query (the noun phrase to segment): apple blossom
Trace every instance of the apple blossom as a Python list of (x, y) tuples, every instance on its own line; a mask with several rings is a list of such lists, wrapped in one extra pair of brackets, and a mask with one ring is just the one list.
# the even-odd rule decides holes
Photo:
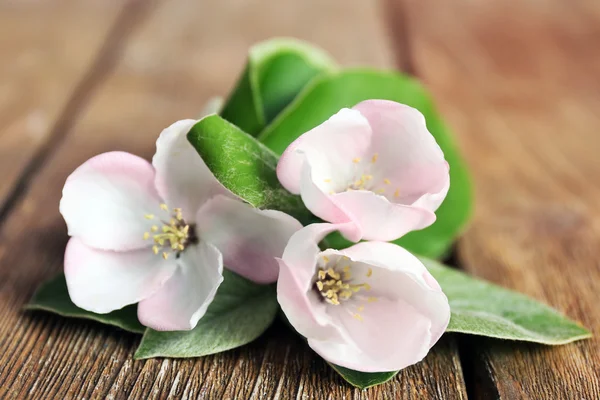
[(281, 255), (290, 236), (302, 227), (299, 222), (287, 214), (277, 211), (256, 209), (245, 203), (218, 182), (191, 144), (187, 140), (186, 135), (196, 121), (182, 119), (164, 130), (157, 141), (157, 148), (151, 164), (139, 157), (123, 152), (110, 152), (93, 157), (75, 170), (66, 180), (60, 207), (71, 237), (65, 252), (65, 275), (71, 300), (79, 307), (97, 313), (107, 313), (138, 302), (138, 316), (141, 323), (157, 330), (191, 330), (205, 312), (222, 280), (223, 263), (234, 272), (259, 283), (275, 282), (279, 267), (273, 257)]
[(310, 225), (295, 233), (291, 238), (279, 263), (280, 269), (277, 290), (278, 300), (289, 322), (302, 335), (307, 338), (309, 346), (328, 362), (363, 372), (378, 372), (399, 370), (422, 360), (444, 332), (449, 322), (450, 312), (448, 301), (437, 282), (418, 259), (406, 250), (394, 244), (383, 242), (363, 242), (340, 251), (329, 249), (321, 251), (317, 244), (326, 235), (341, 226), (323, 223)]
[(322, 124), (302, 135), (288, 147), (280, 159), (277, 169), (277, 175), (282, 185), (294, 194), (300, 194), (307, 208), (314, 214), (327, 222), (336, 223), (353, 222), (352, 227), (341, 233), (354, 242), (362, 239), (387, 241), (396, 239), (413, 230), (422, 229), (436, 221), (434, 212), (444, 200), (449, 188), (449, 167), (439, 146), (427, 129), (424, 117), (418, 110), (402, 104), (383, 100), (369, 100), (360, 103), (351, 109), (343, 109)]

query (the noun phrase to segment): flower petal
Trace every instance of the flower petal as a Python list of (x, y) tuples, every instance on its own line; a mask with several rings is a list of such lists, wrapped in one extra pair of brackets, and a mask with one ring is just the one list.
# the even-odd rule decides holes
[(198, 236), (216, 246), (222, 252), (225, 265), (231, 270), (257, 283), (269, 283), (276, 282), (279, 268), (275, 257), (281, 257), (290, 237), (303, 226), (294, 218), (280, 211), (268, 210), (259, 210), (239, 200), (235, 200), (224, 196), (217, 196), (205, 203), (199, 211), (197, 217), (197, 228)]
[(229, 191), (220, 184), (206, 165), (198, 153), (187, 140), (187, 134), (197, 121), (188, 119), (176, 122), (162, 131), (156, 143), (157, 149), (152, 161), (156, 172), (156, 188), (170, 208), (181, 208), (184, 218), (189, 221), (193, 221), (198, 210), (205, 201), (218, 194), (228, 195), (234, 197)]
[[(356, 230), (360, 230), (363, 239), (368, 240), (389, 241), (397, 239), (411, 231), (425, 228), (435, 222), (436, 217), (433, 212), (421, 207), (393, 203), (384, 197), (372, 192), (362, 191), (348, 191), (330, 196), (334, 203), (348, 214), (356, 224)], [(356, 241), (355, 237), (347, 239)]]
[(368, 304), (367, 309), (361, 313), (360, 320), (352, 316), (355, 315), (343, 306), (333, 306), (328, 309), (330, 314), (336, 323), (343, 328), (351, 340), (344, 342), (323, 341), (309, 338), (308, 342), (310, 347), (327, 361), (348, 368), (365, 372), (379, 372), (400, 370), (423, 359), (429, 350), (431, 321), (405, 302), (382, 299), (376, 302)]
[(175, 271), (176, 265), (174, 260), (164, 260), (160, 257), (153, 254), (150, 249), (146, 249), (124, 252), (116, 252), (99, 250), (87, 246), (81, 239), (74, 237), (69, 240), (65, 253), (64, 268), (69, 294), (73, 303), (79, 307), (92, 312), (103, 314), (119, 309), (127, 305), (136, 303), (150, 296), (159, 290)]
[(302, 171), (306, 156), (308, 162), (319, 168), (319, 173), (334, 184), (340, 182), (346, 182), (351, 176), (353, 172), (353, 160), (362, 157), (369, 144), (371, 136), (371, 130), (366, 120), (359, 112), (348, 109), (343, 109), (322, 124), (303, 134), (287, 148), (281, 157), (277, 169), (277, 173), (279, 180), (284, 187), (294, 194), (299, 194), (301, 190)]
[(304, 204), (311, 212), (322, 219), (335, 225), (348, 240), (355, 242), (360, 240), (363, 236), (362, 228), (353, 214), (344, 208), (343, 205), (335, 201), (333, 196), (327, 195), (315, 182), (311, 164), (307, 162), (303, 165), (301, 188), (301, 196)]
[(340, 225), (321, 223), (307, 226), (295, 233), (290, 239), (282, 257), (279, 261), (280, 269), (277, 284), (277, 291), (278, 301), (290, 324), (302, 335), (309, 338), (318, 338), (322, 340), (342, 341), (339, 331), (332, 323), (330, 318), (327, 314), (325, 304), (317, 293), (312, 288), (314, 275), (316, 271), (317, 259), (320, 253), (318, 244), (325, 236), (334, 231), (340, 229)]
[(420, 361), (445, 330), (451, 316), (448, 301), (435, 280), (417, 258), (399, 246), (382, 242), (363, 242), (341, 251), (327, 250), (320, 254), (326, 254), (330, 258), (343, 255), (350, 258), (348, 274), (352, 276), (353, 284), (367, 284), (368, 296), (361, 290), (339, 305), (331, 305), (326, 308), (332, 324), (340, 330), (340, 340), (309, 337), (309, 346), (328, 361), (349, 368), (365, 372), (375, 372), (399, 370)]
[(198, 244), (191, 246), (181, 253), (178, 259), (178, 267), (173, 275), (158, 292), (138, 304), (138, 318), (142, 324), (158, 331), (192, 330), (203, 316), (214, 297), (220, 284), (223, 280), (223, 263), (221, 254), (215, 247), (208, 243), (202, 241)]
[(154, 187), (154, 170), (148, 162), (139, 157), (123, 152), (110, 152), (93, 157), (80, 166), (67, 178), (60, 203), (60, 211), (66, 222), (70, 236), (78, 237), (89, 246), (107, 250), (130, 250), (146, 247), (150, 244), (143, 239), (143, 234), (150, 229), (152, 222), (144, 218), (145, 214), (160, 215), (162, 211), (159, 207), (161, 201)]
[(283, 260), (278, 259), (280, 268), (277, 289), (278, 301), (286, 317), (292, 326), (303, 336), (323, 340), (342, 340), (338, 331), (331, 321), (326, 312), (325, 305), (319, 297), (319, 295), (311, 289), (306, 289), (306, 282), (300, 280), (302, 272), (287, 264)]
[(369, 153), (377, 154), (377, 162), (373, 163), (372, 170), (376, 180), (385, 181), (390, 187), (390, 192), (395, 192), (398, 199), (392, 201), (404, 204), (412, 204), (425, 196), (418, 204), (434, 212), (444, 199), (449, 185), (448, 165), (440, 148), (427, 128), (424, 116), (417, 110), (411, 107), (391, 101), (381, 100), (367, 100), (356, 105), (353, 109), (359, 111), (368, 121), (373, 133)]
[[(447, 298), (439, 285), (420, 260), (402, 247), (390, 243), (378, 242), (363, 242), (343, 250), (342, 253), (354, 260), (362, 262), (363, 266), (361, 271), (360, 264), (353, 266), (353, 274), (364, 277), (367, 273), (370, 265), (376, 267), (371, 270), (370, 277), (368, 281), (372, 288), (371, 296), (403, 301), (410, 305), (431, 321), (431, 346), (439, 339), (444, 332), (450, 320), (450, 309)], [(365, 309), (369, 309), (370, 303)]]

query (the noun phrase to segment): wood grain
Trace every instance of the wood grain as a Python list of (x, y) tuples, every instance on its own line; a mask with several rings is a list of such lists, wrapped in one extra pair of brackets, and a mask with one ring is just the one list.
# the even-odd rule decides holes
[(59, 141), (63, 134), (64, 124), (84, 100), (86, 94), (96, 75), (94, 65), (105, 56), (103, 47), (108, 37), (108, 31), (115, 22), (122, 8), (120, 4), (112, 2), (74, 1), (59, 1), (50, 2), (24, 2), (8, 1), (0, 2), (0, 56), (2, 61), (0, 65), (0, 168), (3, 172), (0, 184), (0, 210), (4, 209), (16, 189), (24, 184), (23, 173), (31, 174), (35, 169), (35, 165), (47, 154), (49, 142)]
[(528, 294), (555, 307), (592, 330), (597, 338), (557, 347), (464, 338), (462, 342), (464, 359), (479, 385), (473, 387), (472, 398), (593, 399), (600, 395), (600, 311), (598, 307), (600, 216), (600, 117), (598, 113), (600, 106), (600, 3), (592, 1), (552, 1), (488, 2), (462, 1), (449, 3), (407, 0), (416, 69), (431, 88), (458, 135), (476, 182), (477, 210), (474, 223), (459, 244), (459, 262), (471, 273)]
[(39, 283), (61, 269), (63, 252), (67, 237), (63, 222), (57, 211), (61, 188), (67, 175), (90, 156), (108, 150), (119, 149), (150, 157), (159, 131), (175, 120), (196, 116), (209, 96), (228, 92), (242, 67), (248, 46), (259, 40), (278, 35), (294, 36), (310, 40), (324, 47), (343, 63), (392, 66), (395, 58), (383, 26), (380, 12), (375, 3), (359, 0), (309, 1), (172, 1), (159, 3), (136, 21), (118, 44), (123, 47), (118, 65), (106, 72), (108, 77), (90, 91), (90, 101), (69, 127), (62, 142), (52, 148), (52, 152), (0, 228), (0, 398), (251, 398), (255, 399), (272, 398), (351, 398), (450, 399), (466, 397), (455, 337), (449, 336), (439, 343), (424, 362), (403, 371), (387, 384), (363, 392), (346, 384), (299, 340), (277, 324), (257, 342), (236, 350), (200, 359), (132, 361), (132, 356), (139, 338), (89, 322), (75, 321), (39, 313), (23, 313), (18, 311)]

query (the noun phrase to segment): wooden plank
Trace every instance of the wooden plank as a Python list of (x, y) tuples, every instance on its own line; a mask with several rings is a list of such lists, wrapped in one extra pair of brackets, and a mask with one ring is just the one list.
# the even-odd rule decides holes
[(454, 337), (446, 337), (421, 364), (405, 370), (385, 385), (362, 392), (347, 385), (297, 338), (280, 326), (272, 327), (268, 334), (253, 344), (230, 352), (198, 359), (133, 361), (132, 356), (139, 338), (88, 322), (73, 321), (38, 313), (23, 313), (19, 310), (38, 284), (61, 269), (66, 233), (58, 208), (61, 188), (67, 175), (88, 157), (103, 151), (121, 149), (149, 157), (153, 151), (155, 138), (163, 127), (177, 119), (195, 116), (210, 96), (227, 92), (242, 68), (247, 48), (251, 43), (276, 35), (296, 36), (320, 44), (345, 64), (372, 64), (391, 67), (394, 59), (376, 5), (362, 0), (310, 1), (301, 2), (256, 0), (236, 3), (235, 7), (217, 0), (201, 2), (171, 0), (161, 3), (130, 37), (119, 42), (127, 42), (118, 66), (99, 90), (47, 164), (33, 180), (29, 191), (20, 199), (0, 230), (0, 397), (69, 398), (255, 398), (406, 398), (465, 398), (465, 390)]
[[(488, 2), (463, 1), (446, 4), (429, 0), (407, 2), (411, 24), (410, 30), (417, 69), (434, 92), (459, 137), (476, 181), (477, 210), (474, 223), (459, 245), (459, 258), (464, 268), (476, 275), (528, 294), (557, 308), (598, 334), (600, 330), (600, 313), (598, 306), (600, 215), (600, 164), (598, 160), (600, 121), (598, 111), (600, 104), (600, 51), (600, 3), (592, 1), (561, 2), (557, 1)], [(478, 397), (557, 399), (593, 399), (600, 394), (600, 341), (593, 339), (558, 347), (550, 347), (485, 340), (465, 339), (465, 354), (470, 354), (474, 378), (481, 383), (473, 393)]]
[(75, 112), (85, 100), (85, 95), (97, 74), (92, 67), (122, 6), (118, 3), (68, 0), (49, 2), (0, 2), (0, 108), (0, 168), (3, 172), (0, 184), (0, 209), (4, 208), (24, 172), (35, 168), (34, 163), (47, 153), (49, 143), (59, 140), (63, 135), (65, 117)]

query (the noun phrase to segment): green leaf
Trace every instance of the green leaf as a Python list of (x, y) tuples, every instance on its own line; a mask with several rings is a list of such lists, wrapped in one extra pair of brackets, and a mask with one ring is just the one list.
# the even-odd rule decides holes
[(289, 193), (279, 182), (276, 175), (276, 167), (279, 157), (258, 141), (227, 121), (217, 115), (211, 115), (204, 118), (194, 125), (188, 135), (188, 139), (201, 156), (208, 167), (219, 181), (227, 188), (255, 207), (263, 209), (272, 209), (285, 212), (293, 216), (305, 225), (315, 218), (305, 207), (300, 197)]
[[(591, 332), (563, 316), (555, 310), (526, 296), (478, 279), (429, 259), (420, 258), (439, 283), (448, 298), (451, 309), (451, 319), (446, 332), (457, 332), (502, 339), (532, 342), (550, 345), (559, 345), (591, 337)], [(365, 373), (330, 364), (343, 378), (351, 384), (362, 389), (386, 382), (395, 376), (398, 372)]]
[(168, 357), (181, 358), (198, 357), (221, 352), (242, 346), (256, 339), (270, 326), (277, 314), (278, 306), (274, 285), (259, 285), (251, 282), (225, 269), (224, 279), (205, 315), (194, 329), (190, 331), (158, 332), (148, 328), (135, 354), (134, 359), (142, 359), (156, 357)]
[(386, 382), (393, 378), (399, 371), (382, 372), (370, 373), (357, 371), (329, 363), (330, 366), (337, 372), (348, 382), (352, 385), (361, 389), (364, 389), (381, 384)]
[[(463, 229), (471, 214), (472, 204), (471, 184), (465, 164), (453, 142), (451, 133), (445, 125), (435, 108), (429, 94), (415, 79), (393, 72), (387, 72), (364, 69), (351, 69), (321, 76), (313, 81), (257, 138), (280, 155), (289, 144), (303, 133), (323, 122), (342, 108), (351, 107), (363, 100), (372, 99), (385, 99), (407, 104), (420, 110), (425, 116), (428, 128), (442, 149), (450, 166), (451, 187), (446, 199), (437, 212), (437, 221), (431, 226), (423, 230), (413, 232), (394, 242), (415, 253), (437, 259), (446, 253), (457, 236)], [(328, 238), (334, 247), (343, 248), (351, 243), (338, 239)]]
[(580, 325), (570, 320), (555, 310), (524, 295), (472, 277), (464, 273), (441, 264), (432, 260), (422, 259), (429, 270), (439, 283), (448, 298), (452, 313), (451, 320), (446, 332), (458, 332), (496, 338), (524, 341), (553, 345), (559, 345), (591, 337), (591, 333)]
[(64, 274), (62, 273), (41, 285), (37, 290), (28, 304), (23, 307), (27, 310), (39, 310), (51, 312), (66, 317), (87, 319), (110, 325), (135, 333), (144, 333), (145, 327), (137, 320), (137, 305), (126, 306), (122, 309), (106, 314), (98, 314), (84, 310), (73, 304), (68, 293), (67, 286)]
[(336, 65), (324, 51), (309, 44), (296, 39), (286, 38), (277, 38), (257, 44), (250, 49), (247, 65), (235, 88), (223, 108), (221, 114), (224, 118), (238, 126), (246, 132), (255, 136), (283, 109), (288, 105), (308, 82), (323, 72), (335, 70)]

